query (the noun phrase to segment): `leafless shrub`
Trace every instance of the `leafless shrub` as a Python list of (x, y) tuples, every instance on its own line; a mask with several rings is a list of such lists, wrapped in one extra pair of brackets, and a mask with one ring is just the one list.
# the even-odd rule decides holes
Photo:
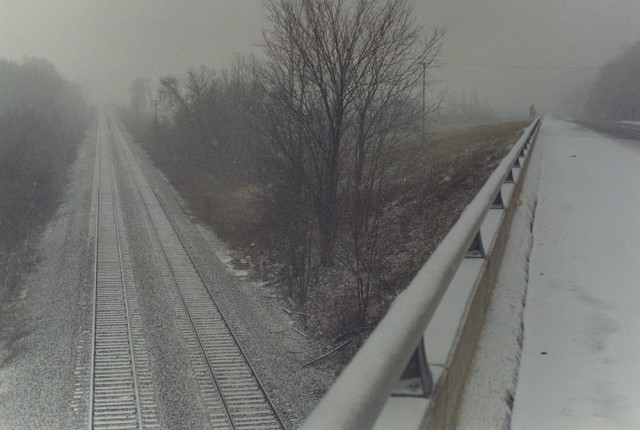
[[(359, 321), (364, 325), (381, 250), (378, 237), (381, 214), (389, 195), (389, 184), (395, 173), (391, 168), (389, 155), (395, 145), (429, 110), (417, 102), (420, 82), (425, 84), (438, 55), (443, 36), (441, 29), (423, 39), (423, 29), (416, 24), (410, 3), (405, 0), (269, 0), (265, 3), (273, 28), (265, 33), (264, 47), (266, 58), (256, 69), (256, 81), (263, 95), (257, 119), (262, 131), (261, 148), (274, 179), (269, 180), (271, 199), (282, 203), (273, 209), (283, 218), (299, 216), (301, 207), (313, 209), (302, 224), (313, 232), (296, 231), (296, 236), (286, 239), (298, 243), (292, 248), (299, 249), (304, 243), (317, 242), (317, 252), (309, 256), (309, 267), (330, 266), (336, 259), (354, 275), (359, 307)], [(335, 247), (342, 230), (348, 238)]]
[(220, 72), (204, 67), (189, 70), (183, 80), (170, 76), (161, 79), (158, 93), (165, 111), (169, 112), (169, 124), (163, 125), (171, 130), (166, 133), (175, 135), (169, 137), (175, 150), (180, 143), (188, 148), (187, 153), (195, 156), (190, 162), (204, 174), (211, 174), (221, 179), (245, 175), (254, 168), (256, 159), (255, 132), (249, 107), (256, 102), (256, 94), (251, 74), (252, 60), (246, 57), (237, 57), (231, 68)]
[(75, 158), (77, 145), (80, 141), (91, 116), (91, 111), (84, 100), (80, 89), (60, 76), (52, 64), (42, 59), (29, 58), (20, 63), (0, 59), (0, 296), (8, 292), (27, 268), (30, 251), (25, 243), (29, 236), (35, 234), (53, 212), (65, 182), (67, 169)]

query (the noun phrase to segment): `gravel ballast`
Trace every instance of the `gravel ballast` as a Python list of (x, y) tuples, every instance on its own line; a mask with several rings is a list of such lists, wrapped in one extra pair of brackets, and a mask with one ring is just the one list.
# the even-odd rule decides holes
[[(2, 304), (0, 366), (0, 428), (22, 429), (86, 427), (91, 356), (95, 213), (95, 182), (94, 177), (96, 135), (94, 127), (81, 147), (62, 203), (37, 245), (38, 264), (8, 302)], [(285, 306), (270, 289), (235, 276), (217, 257), (224, 247), (210, 230), (185, 213), (183, 203), (161, 173), (156, 170), (137, 146), (132, 145), (132, 149), (198, 268), (287, 429), (298, 427), (326, 390), (335, 375), (321, 367), (303, 367), (314, 355), (308, 340), (295, 331), (290, 317), (280, 309)], [(120, 212), (125, 225), (122, 237), (124, 270), (132, 270), (134, 283), (130, 287), (139, 300), (159, 421), (163, 428), (210, 428), (184, 341), (177, 324), (168, 288), (160, 273), (161, 260), (156, 237), (127, 167), (119, 152), (114, 151)]]

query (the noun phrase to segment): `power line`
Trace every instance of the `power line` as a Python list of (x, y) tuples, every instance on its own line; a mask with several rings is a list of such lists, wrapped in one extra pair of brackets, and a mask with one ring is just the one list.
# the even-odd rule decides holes
[(602, 67), (590, 66), (575, 66), (553, 65), (515, 65), (505, 64), (471, 63), (442, 62), (438, 64), (445, 66), (474, 67), (483, 68), (497, 68), (520, 69), (540, 69), (563, 70), (600, 70)]

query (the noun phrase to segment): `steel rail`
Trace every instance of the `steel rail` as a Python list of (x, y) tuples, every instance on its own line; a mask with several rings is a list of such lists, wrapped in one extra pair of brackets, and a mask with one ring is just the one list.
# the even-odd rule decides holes
[[(218, 382), (213, 371), (213, 368), (205, 351), (202, 340), (197, 330), (195, 329), (196, 325), (186, 300), (179, 286), (174, 269), (170, 263), (170, 259), (162, 243), (162, 240), (157, 229), (154, 226), (153, 231), (157, 239), (169, 270), (170, 271), (179, 296), (193, 330), (197, 343), (198, 348), (201, 355), (205, 361), (207, 370), (210, 377), (214, 384), (217, 395), (221, 403), (226, 415), (226, 423), (230, 428), (235, 429), (232, 419), (232, 416), (226, 401), (222, 395)], [(112, 126), (112, 129), (117, 138), (121, 148), (126, 151), (122, 145), (124, 139), (116, 126)], [(151, 211), (143, 196), (142, 201), (148, 217), (152, 221), (152, 216)], [(222, 425), (219, 421), (216, 421), (218, 425)], [(115, 122), (112, 117), (112, 124)]]
[(423, 338), (426, 329), (448, 287), (477, 235), (488, 212), (502, 192), (502, 186), (513, 178), (514, 170), (520, 167), (519, 157), (525, 154), (540, 125), (538, 117), (526, 130), (459, 218), (448, 234), (404, 291), (396, 298), (385, 316), (306, 421), (303, 428), (308, 430), (341, 429), (365, 429), (373, 426), (413, 354)]
[[(143, 422), (130, 313), (127, 286), (125, 278), (118, 218), (116, 213), (117, 203), (111, 163), (108, 158), (104, 160), (106, 124), (103, 111), (100, 113), (96, 151), (98, 182), (96, 218), (93, 324), (90, 382), (89, 428), (110, 428), (116, 426), (123, 428), (143, 428)], [(100, 235), (101, 219), (113, 215), (114, 249), (110, 249), (110, 244), (104, 245), (106, 249), (101, 249)], [(117, 255), (117, 263), (118, 273), (101, 273), (100, 258), (101, 254), (109, 254), (113, 250)], [(127, 343), (127, 357), (123, 357), (113, 352), (98, 361), (98, 350), (105, 351), (117, 346), (123, 341)], [(110, 194), (112, 214), (103, 213), (104, 208), (100, 203), (104, 191)], [(96, 392), (99, 388), (101, 392), (100, 407), (105, 408), (106, 412), (96, 423)], [(123, 317), (127, 332), (125, 338), (117, 327), (123, 322), (117, 320)], [(106, 291), (100, 292), (101, 277), (107, 277), (111, 279), (104, 287)], [(128, 391), (129, 383), (133, 402), (124, 395), (122, 390)], [(131, 407), (134, 407), (135, 420), (131, 419)], [(103, 190), (103, 180), (108, 181), (107, 190)], [(122, 307), (123, 315), (118, 315), (118, 309)], [(104, 324), (99, 323), (103, 318), (107, 320)], [(105, 272), (114, 272), (107, 267)], [(109, 255), (108, 260), (112, 259), (114, 255)], [(107, 298), (100, 298), (103, 293)], [(115, 291), (110, 291), (113, 286)]]
[[(242, 365), (246, 366), (255, 382), (261, 396), (264, 400), (276, 424), (275, 428), (285, 428), (256, 373), (221, 310), (194, 259), (175, 225), (150, 182), (142, 167), (141, 163), (133, 153), (117, 124), (115, 119), (111, 116), (112, 128), (119, 144), (124, 153), (127, 163), (134, 162), (136, 167), (132, 166), (141, 176), (146, 188), (151, 192), (154, 201), (160, 209), (179, 245), (180, 249), (186, 256), (191, 267), (195, 272), (198, 282), (202, 284), (207, 297), (211, 302), (215, 311), (219, 316), (224, 326), (224, 331), (229, 335), (233, 342), (233, 348), (237, 349), (242, 360)], [(152, 211), (143, 195), (141, 195), (143, 204), (161, 248), (181, 301), (199, 345), (202, 356), (206, 362), (211, 377), (216, 387), (232, 428), (254, 428), (250, 422), (238, 425), (235, 421), (243, 419), (231, 410), (225, 397), (225, 389), (221, 387), (217, 379), (216, 372), (205, 347), (205, 343), (201, 338), (193, 313), (182, 289), (171, 258), (168, 254), (159, 232), (159, 228), (155, 224)], [(265, 429), (275, 427), (264, 422)]]
[(98, 127), (96, 135), (96, 153), (94, 165), (94, 175), (96, 175), (98, 184), (96, 192), (95, 232), (94, 257), (94, 274), (92, 318), (91, 362), (89, 394), (89, 429), (92, 429), (93, 425), (94, 378), (93, 369), (95, 361), (96, 326), (97, 306), (97, 286), (98, 280), (97, 276), (98, 266), (98, 239), (99, 225), (100, 195), (100, 178), (99, 174), (100, 170), (100, 141), (104, 126), (104, 114), (100, 112), (98, 120)]
[(134, 347), (134, 341), (132, 332), (129, 301), (127, 295), (127, 284), (125, 276), (121, 244), (121, 236), (117, 214), (115, 213), (117, 205), (113, 174), (113, 168), (112, 163), (108, 162), (108, 170), (114, 213), (115, 232), (118, 254), (118, 260), (122, 284), (123, 298), (127, 328), (131, 366), (133, 388), (135, 395), (135, 399), (138, 422), (138, 428), (143, 429), (142, 417), (137, 370)]

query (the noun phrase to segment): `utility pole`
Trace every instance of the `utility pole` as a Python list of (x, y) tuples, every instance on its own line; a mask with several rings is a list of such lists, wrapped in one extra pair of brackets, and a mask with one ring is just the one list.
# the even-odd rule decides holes
[(426, 62), (421, 62), (422, 66), (422, 136), (424, 141), (426, 134)]
[(158, 105), (160, 104), (161, 100), (159, 99), (155, 99), (151, 101), (154, 105), (155, 115), (154, 114), (155, 119), (155, 123), (156, 127), (159, 125), (158, 120)]

